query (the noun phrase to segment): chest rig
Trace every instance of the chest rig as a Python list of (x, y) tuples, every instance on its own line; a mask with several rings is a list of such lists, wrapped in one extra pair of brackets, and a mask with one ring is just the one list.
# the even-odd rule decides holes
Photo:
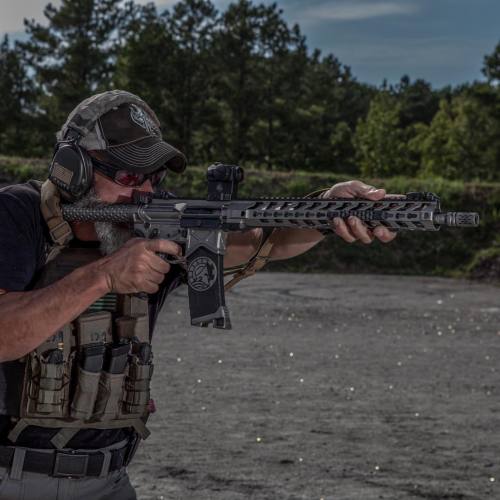
[[(30, 425), (61, 429), (51, 440), (56, 448), (63, 448), (80, 429), (105, 429), (133, 427), (143, 439), (150, 435), (145, 426), (150, 406), (150, 383), (153, 367), (149, 330), (148, 301), (135, 296), (127, 295), (107, 294), (93, 304), (72, 322), (66, 325), (26, 356), (26, 364), (18, 422), (9, 434), (9, 439), (15, 441), (24, 428)], [(98, 248), (80, 248), (66, 247), (59, 250), (58, 255), (45, 265), (35, 288), (45, 287), (62, 278), (68, 273), (101, 257)]]

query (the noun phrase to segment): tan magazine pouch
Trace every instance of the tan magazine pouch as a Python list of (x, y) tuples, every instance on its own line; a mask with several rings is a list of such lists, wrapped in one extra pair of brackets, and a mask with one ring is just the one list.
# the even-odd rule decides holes
[(44, 416), (49, 417), (67, 417), (70, 392), (70, 380), (74, 357), (74, 353), (71, 349), (72, 337), (71, 325), (67, 325), (28, 355), (26, 364), (25, 381), (23, 389), (22, 403), (23, 407), (21, 414), (30, 417)]
[(94, 356), (97, 365), (97, 369), (91, 370), (85, 369), (81, 362), (78, 367), (76, 375), (76, 387), (74, 395), (72, 399), (70, 414), (74, 419), (88, 420), (92, 418), (94, 414), (94, 407), (96, 403), (105, 351), (105, 346), (112, 343), (112, 337), (111, 333), (112, 325), (112, 317), (110, 312), (105, 311), (79, 316), (75, 322), (76, 326), (76, 334), (78, 354), (78, 359), (83, 360), (87, 359), (86, 353), (92, 349), (97, 350), (97, 355)]

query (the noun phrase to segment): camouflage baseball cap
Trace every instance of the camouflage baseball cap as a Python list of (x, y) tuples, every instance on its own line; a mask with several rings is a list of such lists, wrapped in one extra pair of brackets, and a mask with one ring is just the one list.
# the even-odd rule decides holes
[(76, 133), (79, 138), (79, 145), (86, 149), (99, 151), (99, 159), (111, 165), (134, 172), (150, 173), (164, 166), (176, 172), (182, 172), (186, 166), (186, 158), (180, 151), (162, 139), (159, 120), (151, 109), (143, 100), (131, 93), (120, 90), (113, 90), (92, 96), (81, 103), (74, 109), (57, 135), (58, 141), (63, 140)]

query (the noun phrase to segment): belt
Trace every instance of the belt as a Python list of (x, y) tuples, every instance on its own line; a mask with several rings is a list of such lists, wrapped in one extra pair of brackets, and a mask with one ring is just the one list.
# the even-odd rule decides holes
[[(117, 470), (129, 464), (138, 446), (140, 439), (138, 435), (121, 448), (110, 450), (105, 449), (101, 450), (78, 451), (68, 450), (41, 450), (30, 448), (22, 448), (25, 453), (22, 467), (23, 471), (45, 474), (55, 477), (72, 478), (79, 478), (87, 476), (105, 476), (110, 472)], [(16, 450), (16, 446), (0, 446), (0, 467), (11, 468)]]

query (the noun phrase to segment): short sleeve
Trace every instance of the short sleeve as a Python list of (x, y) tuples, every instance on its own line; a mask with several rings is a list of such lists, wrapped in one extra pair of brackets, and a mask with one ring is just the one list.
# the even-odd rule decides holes
[(39, 206), (39, 194), (28, 184), (9, 186), (0, 190), (0, 289), (8, 291), (24, 291), (29, 287), (42, 260), (45, 244)]

